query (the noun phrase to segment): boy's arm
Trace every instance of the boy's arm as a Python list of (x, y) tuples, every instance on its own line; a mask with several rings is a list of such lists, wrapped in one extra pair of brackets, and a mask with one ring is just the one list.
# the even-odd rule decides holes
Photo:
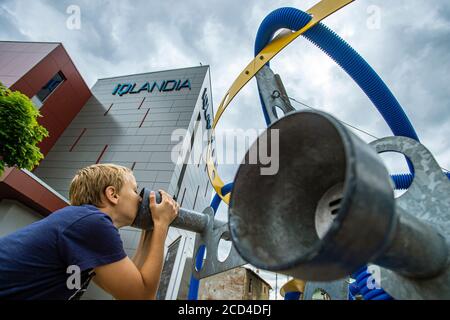
[(140, 237), (145, 247), (145, 237), (150, 236), (148, 255), (144, 256), (145, 250), (140, 250), (137, 255), (139, 259), (139, 253), (143, 258), (143, 262), (142, 266), (135, 265), (132, 260), (127, 257), (120, 261), (107, 265), (95, 268), (96, 278), (95, 276), (94, 281), (117, 299), (155, 299), (159, 283), (163, 265), (164, 251), (164, 245), (170, 223), (173, 221), (177, 214), (179, 206), (165, 192), (161, 192), (163, 200), (160, 205), (156, 205), (154, 193), (150, 197), (150, 204), (154, 225), (153, 232), (144, 234)]
[(140, 240), (135, 254), (132, 260), (135, 265), (139, 268), (142, 267), (145, 258), (148, 254), (150, 247), (152, 231), (143, 230), (141, 233)]

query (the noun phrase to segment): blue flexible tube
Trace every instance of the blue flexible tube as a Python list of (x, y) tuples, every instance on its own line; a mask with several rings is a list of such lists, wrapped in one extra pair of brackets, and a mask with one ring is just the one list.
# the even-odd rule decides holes
[(384, 294), (382, 294), (378, 296), (376, 296), (370, 300), (393, 300), (395, 299), (386, 293)]
[[(198, 300), (199, 280), (192, 275), (191, 274), (188, 296), (188, 300)], [(200, 246), (197, 254), (195, 257), (196, 260), (195, 263), (197, 270), (201, 269), (203, 265), (203, 259), (206, 247), (204, 245)], [(218, 194), (216, 194), (211, 202), (211, 206), (213, 210), (215, 215), (222, 200)], [(224, 196), (231, 192), (232, 186), (233, 188), (233, 183), (230, 183), (224, 186), (223, 186), (221, 191)]]
[[(413, 176), (410, 174), (395, 174), (390, 176), (393, 180), (395, 185), (396, 190), (407, 190), (411, 184), (413, 179)], [(449, 180), (450, 178), (450, 172), (446, 172), (445, 175), (446, 175)]]
[(356, 294), (360, 293), (359, 292), (359, 289), (356, 283), (352, 283), (350, 284), (349, 285), (349, 292), (353, 298)]
[(393, 298), (381, 288), (379, 289), (375, 288), (371, 289), (368, 288), (368, 278), (372, 275), (368, 271), (367, 267), (365, 265), (350, 276), (356, 281), (349, 285), (349, 295), (351, 300), (354, 300), (356, 295), (361, 295), (364, 300), (393, 300)]

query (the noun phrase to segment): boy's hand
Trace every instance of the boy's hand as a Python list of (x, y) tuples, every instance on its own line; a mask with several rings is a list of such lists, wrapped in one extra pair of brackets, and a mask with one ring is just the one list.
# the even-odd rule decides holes
[(156, 204), (156, 197), (155, 192), (152, 191), (149, 198), (150, 204), (150, 209), (153, 221), (155, 227), (168, 227), (173, 221), (177, 217), (180, 206), (176, 201), (171, 198), (169, 194), (162, 190), (159, 190), (162, 198), (160, 204)]

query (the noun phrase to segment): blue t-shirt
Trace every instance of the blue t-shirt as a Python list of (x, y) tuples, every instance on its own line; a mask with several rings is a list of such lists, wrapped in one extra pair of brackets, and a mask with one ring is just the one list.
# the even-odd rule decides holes
[[(75, 288), (80, 282), (86, 288), (93, 275), (93, 268), (119, 261), (126, 257), (118, 230), (113, 224), (111, 218), (92, 205), (85, 205), (81, 206), (70, 206), (57, 211), (46, 218), (17, 231), (0, 239), (0, 299), (61, 299), (66, 300), (77, 295), (82, 291)], [(75, 270), (81, 271), (81, 281), (74, 280)]]

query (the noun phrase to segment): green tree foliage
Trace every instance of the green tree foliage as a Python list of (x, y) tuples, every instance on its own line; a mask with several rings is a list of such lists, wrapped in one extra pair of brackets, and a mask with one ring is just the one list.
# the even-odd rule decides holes
[(43, 155), (37, 145), (41, 141), (48, 136), (48, 131), (38, 123), (37, 118), (41, 116), (39, 112), (28, 97), (18, 91), (12, 91), (7, 88), (0, 82), (0, 176), (4, 173), (5, 166), (21, 168), (31, 170), (36, 166), (43, 157)]

